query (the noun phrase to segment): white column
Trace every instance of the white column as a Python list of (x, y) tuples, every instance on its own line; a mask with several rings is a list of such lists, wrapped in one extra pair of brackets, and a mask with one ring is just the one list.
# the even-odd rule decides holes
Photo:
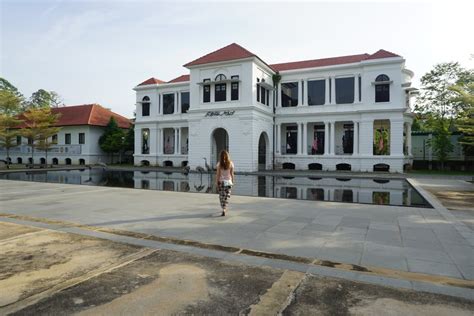
[(302, 136), (301, 138), (302, 131), (302, 127), (301, 123), (298, 123), (297, 126), (297, 155), (301, 154), (302, 150), (301, 151), (302, 143)]
[(390, 120), (390, 155), (403, 156), (403, 127), (404, 122), (400, 120)]
[(301, 106), (303, 104), (302, 100), (303, 102), (303, 94), (302, 96), (303, 85), (301, 81), (301, 80), (296, 81), (298, 82), (298, 102), (297, 106)]
[(330, 154), (329, 151), (329, 122), (324, 122), (325, 124), (324, 145), (324, 155), (326, 156)]
[(407, 123), (407, 139), (408, 155), (411, 156), (412, 156), (412, 133), (411, 129), (412, 127), (411, 123)]
[(332, 155), (335, 155), (335, 123), (333, 120), (331, 123), (330, 121), (331, 126), (330, 141), (330, 150)]
[(135, 149), (134, 151), (135, 155), (140, 154), (142, 154), (142, 129), (137, 127), (135, 127), (134, 134), (135, 134), (134, 141), (134, 145)]
[(359, 74), (355, 74), (354, 79), (354, 103), (359, 103), (359, 82), (358, 77), (359, 79)]
[(372, 156), (373, 154), (373, 144), (374, 126), (373, 128), (374, 121), (370, 119), (364, 119), (360, 121), (359, 126), (359, 134), (363, 136), (361, 138), (360, 136), (359, 147), (359, 154), (365, 156)]
[(303, 99), (302, 105), (308, 105), (308, 81), (309, 80), (305, 79), (303, 84), (304, 88)]
[(277, 124), (276, 127), (276, 153), (280, 153), (281, 149), (281, 124)]
[(178, 129), (176, 128), (174, 128), (174, 154), (177, 154), (178, 138)]
[(158, 93), (157, 98), (157, 112), (156, 112), (158, 116), (160, 114), (161, 102), (161, 94)]
[(277, 107), (281, 107), (282, 106), (281, 101), (281, 83), (278, 83), (277, 90)]
[(307, 155), (308, 154), (307, 147), (307, 122), (306, 122), (302, 124), (303, 128), (303, 140), (302, 153), (303, 155)]
[(158, 128), (157, 132), (158, 134), (158, 151), (157, 149), (158, 155), (162, 155), (163, 153), (163, 143), (164, 145), (163, 138), (163, 130), (162, 128)]
[(178, 112), (179, 108), (179, 104), (178, 106), (179, 100), (179, 94), (177, 91), (175, 94), (174, 110), (174, 114), (180, 113)]
[(354, 121), (354, 131), (353, 138), (354, 136), (353, 143), (353, 155), (358, 155), (359, 151), (359, 125), (358, 121)]
[(335, 82), (335, 78), (333, 77), (330, 78), (331, 82), (331, 104), (336, 104), (336, 93)]
[(329, 98), (330, 94), (329, 83), (330, 79), (329, 77), (325, 79), (325, 105), (330, 104)]
[(177, 150), (178, 148), (177, 153), (180, 154), (181, 154), (181, 147), (182, 135), (181, 137), (182, 132), (182, 128), (180, 128), (182, 127), (178, 128), (178, 145)]

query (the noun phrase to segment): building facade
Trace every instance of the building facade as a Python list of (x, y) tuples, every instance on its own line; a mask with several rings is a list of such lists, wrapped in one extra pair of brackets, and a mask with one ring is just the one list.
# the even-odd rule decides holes
[(403, 172), (405, 166), (411, 164), (411, 133), (412, 115), (409, 108), (412, 72), (405, 68), (405, 61), (401, 56), (382, 50), (374, 53), (269, 65), (256, 55), (234, 43), (183, 65), (190, 70), (188, 75), (184, 75), (167, 82), (152, 77), (133, 88), (136, 92), (135, 164), (163, 165), (167, 166), (214, 167), (221, 149), (228, 149), (239, 171), (255, 171), (264, 169), (337, 170)]
[[(29, 141), (25, 137), (17, 136), (17, 146), (10, 149), (9, 155), (12, 163), (23, 164), (30, 164), (35, 163), (59, 165), (61, 164), (70, 165), (75, 164), (80, 165), (101, 163), (109, 163), (110, 157), (100, 149), (98, 142), (100, 137), (103, 135), (105, 127), (108, 123), (111, 117), (114, 117), (117, 123), (120, 128), (129, 128), (131, 124), (130, 120), (97, 104), (80, 105), (61, 107), (52, 109), (52, 113), (59, 114), (59, 119), (55, 126), (60, 127), (60, 131), (49, 140), (57, 143), (48, 150), (47, 157), (45, 152), (36, 148), (32, 151), (32, 147), (28, 145)], [(0, 147), (0, 157), (6, 160), (6, 150)]]

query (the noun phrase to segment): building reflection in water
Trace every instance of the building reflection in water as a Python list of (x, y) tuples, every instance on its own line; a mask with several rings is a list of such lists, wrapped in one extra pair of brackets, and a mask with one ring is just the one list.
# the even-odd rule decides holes
[[(403, 179), (336, 178), (263, 176), (251, 175), (236, 175), (235, 184), (232, 190), (233, 195), (268, 197), (273, 197), (289, 199), (298, 199), (318, 201), (330, 201), (387, 205), (401, 205), (423, 207), (431, 207), (418, 192)], [(104, 171), (100, 169), (85, 169), (81, 170), (1, 174), (0, 179), (75, 184), (120, 187), (169, 191), (218, 193), (215, 184), (215, 176), (211, 174), (191, 173), (187, 174), (166, 172), (136, 171)]]

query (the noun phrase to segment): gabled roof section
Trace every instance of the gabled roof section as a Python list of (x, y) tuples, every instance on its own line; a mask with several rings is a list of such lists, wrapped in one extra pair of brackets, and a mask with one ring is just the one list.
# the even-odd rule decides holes
[(165, 81), (152, 77), (153, 78), (150, 78), (139, 84), (137, 85), (139, 86), (155, 84), (159, 84), (166, 83)]
[(185, 74), (187, 75), (182, 75), (169, 81), (168, 82), (168, 83), (172, 83), (185, 82), (190, 81), (190, 75), (189, 75)]
[(385, 50), (381, 49), (375, 53), (369, 56), (367, 59), (375, 59), (386, 58), (397, 57), (401, 57), (401, 56)]
[(183, 66), (186, 67), (197, 65), (212, 63), (216, 62), (227, 61), (246, 58), (253, 57), (257, 57), (257, 56), (236, 43), (233, 43), (229, 45), (203, 56), (188, 63)]
[[(59, 120), (54, 126), (62, 127), (63, 126), (78, 126), (82, 125), (101, 126), (106, 126), (108, 123), (111, 117), (114, 117), (117, 123), (120, 128), (129, 128), (131, 124), (130, 120), (105, 108), (98, 104), (85, 104), (83, 105), (68, 106), (56, 108), (52, 108), (51, 112), (55, 114), (59, 114)], [(27, 127), (26, 123), (22, 123), (19, 128)], [(19, 119), (25, 119), (23, 115), (19, 115)]]
[(298, 69), (309, 68), (315, 68), (320, 67), (337, 65), (354, 63), (361, 62), (365, 60), (381, 59), (383, 58), (402, 57), (398, 55), (382, 49), (380, 49), (375, 53), (371, 55), (366, 53), (364, 54), (352, 55), (337, 57), (319, 59), (282, 63), (269, 65), (277, 71), (282, 71)]
[(275, 64), (269, 65), (274, 69), (278, 71), (283, 71), (288, 70), (308, 68), (313, 68), (327, 66), (352, 63), (359, 62), (366, 59), (371, 55), (365, 54), (359, 54), (357, 55), (353, 55), (337, 57), (309, 60), (293, 62)]

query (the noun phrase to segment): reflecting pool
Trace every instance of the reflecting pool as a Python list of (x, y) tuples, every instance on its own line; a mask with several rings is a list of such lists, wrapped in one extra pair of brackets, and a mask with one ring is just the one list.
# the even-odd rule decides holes
[[(253, 196), (321, 201), (331, 201), (355, 203), (420, 207), (432, 207), (405, 179), (356, 178), (344, 177), (293, 177), (246, 175), (236, 175), (235, 184), (232, 190), (233, 195)], [(169, 191), (211, 193), (217, 193), (214, 175), (203, 173), (191, 173), (143, 171), (111, 171), (99, 169), (86, 169), (80, 170), (0, 174), (0, 179), (87, 185), (131, 188)]]

